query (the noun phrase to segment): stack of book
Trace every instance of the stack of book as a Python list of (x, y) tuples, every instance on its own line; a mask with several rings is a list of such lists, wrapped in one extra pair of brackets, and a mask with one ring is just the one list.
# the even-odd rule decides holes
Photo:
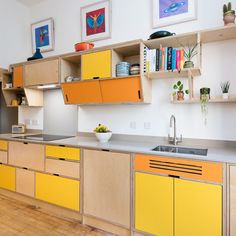
[(175, 48), (171, 47), (163, 47), (161, 45), (159, 49), (148, 49), (146, 46), (144, 49), (144, 72), (165, 71), (170, 71), (179, 70), (183, 69), (184, 63), (184, 49)]

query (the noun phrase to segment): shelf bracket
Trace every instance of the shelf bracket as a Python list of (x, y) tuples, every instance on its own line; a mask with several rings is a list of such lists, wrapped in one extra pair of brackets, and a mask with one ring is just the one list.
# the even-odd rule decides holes
[(188, 77), (189, 91), (189, 99), (193, 99), (194, 98), (193, 83), (193, 76), (192, 71), (190, 68), (188, 71)]

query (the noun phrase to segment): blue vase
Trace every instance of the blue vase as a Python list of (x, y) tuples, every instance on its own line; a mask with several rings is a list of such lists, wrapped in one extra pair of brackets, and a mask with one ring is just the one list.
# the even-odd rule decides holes
[(43, 58), (43, 57), (40, 51), (40, 48), (36, 48), (36, 51), (33, 56), (36, 60), (37, 59)]

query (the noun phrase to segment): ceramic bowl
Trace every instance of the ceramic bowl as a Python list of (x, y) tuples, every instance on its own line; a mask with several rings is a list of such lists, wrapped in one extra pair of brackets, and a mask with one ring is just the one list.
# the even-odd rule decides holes
[(81, 43), (77, 43), (73, 46), (75, 47), (75, 51), (81, 51), (91, 49), (95, 46), (94, 45), (93, 43), (85, 42), (79, 42)]
[(112, 132), (100, 133), (95, 132), (95, 135), (99, 142), (104, 143), (108, 142), (112, 135)]

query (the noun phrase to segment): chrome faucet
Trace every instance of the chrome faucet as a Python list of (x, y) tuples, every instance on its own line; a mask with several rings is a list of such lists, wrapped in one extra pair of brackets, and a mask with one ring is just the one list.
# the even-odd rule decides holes
[(168, 139), (169, 143), (174, 144), (172, 145), (176, 145), (181, 142), (182, 142), (182, 134), (179, 139), (178, 137), (177, 139), (176, 132), (176, 119), (174, 115), (171, 115), (170, 120), (170, 129), (172, 126), (173, 121), (174, 123), (174, 135), (172, 138), (169, 133), (168, 135)]

